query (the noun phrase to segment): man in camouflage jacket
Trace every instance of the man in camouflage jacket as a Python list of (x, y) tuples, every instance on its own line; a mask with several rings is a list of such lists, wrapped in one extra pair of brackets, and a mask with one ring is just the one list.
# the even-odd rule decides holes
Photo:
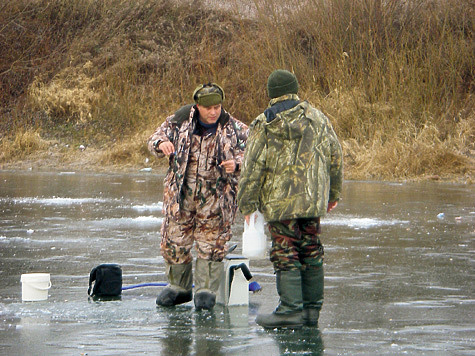
[(169, 168), (164, 181), (164, 191), (163, 208), (165, 218), (162, 226), (161, 253), (167, 263), (167, 275), (169, 286), (162, 291), (156, 300), (159, 306), (170, 306), (187, 302), (192, 299), (192, 256), (191, 251), (194, 242), (197, 253), (195, 272), (195, 291), (194, 304), (197, 309), (209, 309), (214, 306), (217, 291), (223, 270), (222, 261), (227, 252), (226, 242), (231, 239), (231, 228), (237, 208), (236, 202), (238, 179), (248, 132), (247, 126), (233, 117), (222, 108), (224, 97), (224, 90), (214, 82), (198, 86), (193, 94), (195, 105), (188, 105), (181, 108), (167, 119), (150, 137), (148, 141), (149, 150), (157, 157), (169, 156)]
[(240, 209), (248, 222), (252, 213), (257, 210), (262, 212), (268, 224), (272, 239), (270, 258), (273, 263), (277, 280), (277, 290), (280, 297), (280, 304), (271, 315), (260, 315), (256, 318), (257, 323), (267, 328), (288, 327), (301, 327), (304, 323), (313, 326), (317, 325), (320, 309), (323, 302), (323, 247), (320, 240), (320, 218), (336, 206), (339, 199), (342, 185), (342, 152), (340, 144), (329, 120), (322, 112), (314, 108), (308, 102), (299, 100), (297, 78), (291, 73), (285, 70), (276, 70), (269, 76), (267, 86), (269, 96), (271, 100), (268, 108), (254, 120), (251, 126), (238, 191), (238, 203)]

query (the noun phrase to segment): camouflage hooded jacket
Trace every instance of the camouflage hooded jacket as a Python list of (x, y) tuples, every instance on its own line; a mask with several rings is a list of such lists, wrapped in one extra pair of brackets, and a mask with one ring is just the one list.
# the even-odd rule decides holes
[[(183, 186), (190, 150), (192, 135), (195, 129), (198, 118), (198, 111), (194, 105), (186, 105), (170, 116), (163, 123), (148, 139), (148, 149), (156, 156), (160, 158), (166, 156), (157, 148), (161, 142), (168, 141), (173, 143), (176, 153), (169, 157), (169, 167), (164, 182), (164, 190), (163, 207), (164, 213), (170, 216), (178, 217), (183, 200)], [(228, 226), (233, 223), (235, 214), (237, 209), (236, 196), (239, 174), (239, 169), (230, 175), (218, 166), (223, 161), (233, 159), (237, 162), (237, 167), (241, 166), (244, 154), (245, 145), (248, 133), (248, 127), (234, 118), (223, 109), (219, 118), (215, 141), (212, 148), (215, 156), (216, 167), (212, 168), (219, 170), (217, 174), (218, 178), (215, 185), (210, 188), (219, 198), (223, 224)]]
[(339, 200), (342, 183), (343, 170), (342, 163), (342, 149), (329, 120), (324, 114), (305, 101), (299, 101), (297, 94), (289, 94), (271, 100), (268, 109), (257, 117), (251, 125), (238, 191), (238, 204), (241, 211), (245, 216), (259, 209), (267, 221), (276, 221), (298, 218), (325, 216), (328, 202)]

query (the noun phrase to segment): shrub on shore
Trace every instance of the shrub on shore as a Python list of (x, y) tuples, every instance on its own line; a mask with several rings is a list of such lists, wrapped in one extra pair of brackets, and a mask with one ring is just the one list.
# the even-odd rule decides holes
[[(3, 145), (14, 142), (17, 133), (25, 128), (46, 138), (76, 143), (83, 142), (108, 150), (115, 146), (114, 153), (98, 156), (98, 165), (105, 156), (116, 164), (135, 162), (141, 165), (147, 153), (142, 146), (147, 137), (164, 118), (180, 106), (191, 101), (191, 92), (198, 83), (216, 81), (224, 87), (227, 95), (225, 108), (247, 124), (267, 106), (265, 85), (268, 74), (277, 67), (294, 71), (300, 82), (300, 97), (313, 103), (329, 116), (344, 146), (346, 178), (352, 179), (404, 179), (428, 176), (474, 177), (475, 107), (473, 78), (475, 70), (474, 11), (470, 0), (423, 1), (339, 0), (306, 0), (290, 6), (287, 1), (257, 0), (235, 3), (206, 1), (140, 0), (132, 2), (119, 0), (8, 0), (0, 6), (0, 103), (0, 133)], [(4, 162), (23, 155), (3, 155)], [(141, 141), (140, 145), (130, 144), (131, 140)]]

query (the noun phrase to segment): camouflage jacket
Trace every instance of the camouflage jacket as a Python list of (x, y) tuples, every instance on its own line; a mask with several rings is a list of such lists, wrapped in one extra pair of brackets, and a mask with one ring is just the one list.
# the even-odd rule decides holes
[[(185, 177), (190, 150), (192, 135), (195, 129), (198, 118), (198, 111), (194, 105), (186, 105), (167, 118), (159, 128), (148, 138), (148, 149), (156, 156), (160, 158), (166, 156), (157, 148), (161, 142), (168, 141), (173, 142), (176, 153), (169, 157), (169, 167), (164, 182), (164, 192), (163, 205), (164, 213), (170, 216), (178, 217), (183, 200)], [(213, 161), (217, 164), (212, 168), (220, 171), (215, 175), (219, 178), (212, 185), (211, 191), (218, 195), (224, 225), (228, 225), (233, 223), (237, 205), (236, 199), (239, 174), (239, 168), (242, 163), (248, 132), (248, 127), (233, 117), (223, 109), (219, 119), (213, 149), (214, 154)], [(229, 174), (219, 167), (221, 161), (234, 159), (237, 164), (236, 172)]]
[(324, 114), (305, 101), (300, 101), (297, 95), (290, 94), (271, 100), (268, 109), (252, 122), (238, 189), (238, 204), (240, 210), (245, 216), (259, 209), (267, 221), (277, 221), (296, 218), (325, 216), (328, 202), (339, 200), (342, 185), (343, 167), (341, 146), (329, 120)]

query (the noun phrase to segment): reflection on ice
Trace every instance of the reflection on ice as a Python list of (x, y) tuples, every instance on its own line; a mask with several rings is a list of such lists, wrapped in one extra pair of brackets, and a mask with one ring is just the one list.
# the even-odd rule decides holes
[(406, 307), (419, 308), (448, 308), (453, 306), (447, 302), (449, 301), (447, 300), (415, 300), (417, 301), (403, 302), (398, 302), (393, 304), (396, 306)]
[(153, 212), (157, 211), (161, 212), (163, 207), (163, 203), (161, 202), (156, 203), (158, 204), (146, 205), (136, 205), (132, 206), (133, 209), (141, 212), (145, 211), (149, 211)]
[(410, 221), (393, 219), (391, 220), (383, 220), (375, 218), (363, 218), (347, 216), (338, 216), (336, 215), (332, 217), (325, 218), (324, 223), (325, 225), (342, 226), (346, 226), (351, 228), (360, 229), (365, 229), (380, 226), (384, 226), (402, 224), (408, 224)]
[(62, 171), (64, 172), (59, 172), (59, 175), (73, 175), (77, 173), (73, 171)]
[(17, 236), (10, 237), (4, 236), (0, 236), (0, 245), (13, 245), (13, 247), (27, 246), (34, 245), (44, 245), (59, 244), (68, 246), (77, 245), (83, 245), (92, 243), (88, 237), (80, 238), (69, 238), (66, 240), (60, 237), (54, 238), (44, 238), (40, 239), (19, 237)]
[[(23, 198), (10, 199), (14, 204), (34, 204), (55, 205), (59, 205), (61, 206), (66, 205), (87, 204), (100, 203), (104, 203), (108, 201), (106, 199), (94, 198), (68, 198), (60, 197), (44, 198), (27, 197)], [(4, 198), (3, 201), (7, 201), (9, 200)]]
[(163, 218), (160, 218), (152, 216), (142, 216), (134, 218), (116, 218), (106, 219), (91, 221), (92, 226), (97, 226), (101, 227), (103, 226), (111, 228), (122, 228), (153, 227), (160, 226), (163, 222)]
[(23, 244), (28, 243), (32, 240), (30, 238), (14, 237), (12, 237), (0, 236), (0, 244)]

